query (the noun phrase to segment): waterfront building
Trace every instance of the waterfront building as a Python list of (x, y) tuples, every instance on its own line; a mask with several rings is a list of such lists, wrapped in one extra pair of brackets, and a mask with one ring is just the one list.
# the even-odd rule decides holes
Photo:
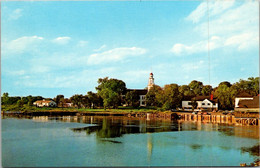
[(56, 107), (57, 106), (56, 102), (55, 102), (52, 100), (48, 100), (42, 99), (44, 100), (39, 100), (33, 103), (33, 105), (37, 106), (38, 107)]
[(245, 92), (240, 92), (242, 93), (239, 93), (235, 99), (235, 108), (238, 108), (239, 107), (238, 103), (239, 105), (240, 100), (253, 100), (253, 96), (252, 96), (249, 94)]
[(252, 112), (259, 112), (259, 95), (257, 96), (255, 96), (251, 99), (240, 99), (238, 103), (238, 107), (235, 108), (236, 111)]
[(204, 96), (188, 97), (184, 97), (184, 99), (182, 101), (182, 108), (187, 111), (191, 111), (192, 109), (192, 101), (194, 101), (198, 104), (195, 110), (203, 111), (201, 110), (214, 111), (214, 110), (217, 111), (218, 109), (218, 100), (212, 95), (210, 96)]

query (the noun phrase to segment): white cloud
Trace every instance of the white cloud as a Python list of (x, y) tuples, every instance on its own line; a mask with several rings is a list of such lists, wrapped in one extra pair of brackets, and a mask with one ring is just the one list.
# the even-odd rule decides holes
[(4, 52), (17, 53), (21, 53), (30, 50), (30, 51), (34, 51), (39, 43), (43, 41), (43, 37), (35, 36), (24, 36), (19, 38), (18, 38), (9, 42), (3, 44), (3, 48)]
[[(209, 2), (209, 10), (210, 18), (209, 23), (210, 45), (210, 51), (222, 47), (232, 47), (232, 49), (243, 50), (247, 50), (253, 47), (258, 47), (259, 41), (259, 16), (258, 1), (241, 1), (245, 3), (239, 4), (241, 3), (236, 4), (234, 0), (230, 1), (222, 1), (218, 0)], [(174, 44), (170, 51), (177, 55), (198, 53), (207, 51), (208, 26), (207, 13), (207, 2), (202, 2), (186, 19), (196, 24), (194, 31), (201, 37), (201, 41), (196, 41), (189, 45), (185, 44), (179, 43)]]
[[(223, 36), (224, 37), (232, 35), (241, 33), (242, 32), (258, 32), (259, 26), (259, 15), (258, 2), (254, 1), (245, 1), (242, 5), (231, 8), (223, 13), (220, 14), (213, 18), (210, 18), (209, 23), (209, 31), (211, 35)], [(195, 31), (205, 36), (207, 36), (207, 24), (208, 26), (207, 20), (204, 20), (204, 22), (202, 22), (195, 27)], [(214, 11), (210, 11), (210, 13), (212, 12)]]
[(122, 61), (126, 59), (131, 56), (135, 56), (144, 54), (146, 53), (146, 49), (134, 47), (128, 48), (124, 47), (126, 48), (117, 48), (100, 53), (93, 54), (89, 56), (88, 60), (88, 64), (100, 64), (108, 62), (115, 62)]
[(80, 47), (86, 47), (88, 43), (88, 41), (87, 41), (82, 40), (78, 42), (77, 46)]
[[(190, 45), (187, 45), (179, 43), (175, 44), (170, 51), (177, 55), (180, 55), (187, 54), (187, 55), (195, 53), (206, 52), (208, 49), (208, 41), (206, 40), (202, 41), (200, 41)], [(209, 43), (210, 50), (213, 50), (217, 48), (221, 47), (222, 43), (222, 39), (221, 38), (217, 36), (212, 36)]]
[(11, 20), (15, 20), (19, 19), (22, 15), (22, 11), (24, 10), (17, 8), (19, 9), (16, 9), (10, 13), (9, 18)]
[(25, 74), (25, 70), (19, 70), (15, 71), (8, 71), (7, 73), (10, 75), (16, 76), (20, 76)]
[(97, 52), (102, 50), (107, 47), (106, 45), (102, 45), (100, 48), (96, 49), (92, 50), (96, 52)]
[(203, 18), (207, 16), (208, 8), (209, 10), (209, 16), (212, 17), (224, 12), (226, 10), (234, 5), (234, 0), (225, 1), (221, 0), (215, 0), (213, 1), (209, 1), (207, 5), (207, 2), (202, 2), (190, 15), (186, 17), (186, 19), (192, 21), (193, 23), (197, 23), (201, 21)]
[(58, 37), (54, 39), (53, 38), (53, 42), (60, 45), (64, 45), (68, 43), (69, 42), (71, 38), (69, 37)]
[(258, 44), (259, 39), (257, 35), (255, 33), (247, 32), (248, 33), (244, 33), (232, 36), (226, 39), (225, 44), (225, 46), (235, 46), (240, 50), (244, 50), (250, 48), (250, 46), (254, 46), (254, 45)]

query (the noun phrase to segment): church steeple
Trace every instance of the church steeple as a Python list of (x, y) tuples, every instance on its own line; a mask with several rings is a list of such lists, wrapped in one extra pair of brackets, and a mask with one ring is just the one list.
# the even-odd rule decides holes
[(151, 89), (154, 84), (154, 82), (153, 73), (151, 71), (148, 83), (148, 91)]

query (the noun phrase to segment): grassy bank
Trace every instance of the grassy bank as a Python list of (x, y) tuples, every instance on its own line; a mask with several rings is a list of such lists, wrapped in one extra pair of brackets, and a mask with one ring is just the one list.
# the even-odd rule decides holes
[(143, 108), (143, 107), (138, 108), (124, 107), (120, 107), (117, 109), (97, 109), (81, 108), (77, 108), (71, 107), (67, 108), (57, 107), (52, 108), (50, 107), (39, 107), (24, 105), (23, 107), (19, 107), (16, 105), (2, 105), (1, 109), (2, 111), (17, 112), (77, 112), (86, 113), (91, 112), (114, 113), (129, 113), (148, 112), (159, 112), (158, 110), (152, 107)]

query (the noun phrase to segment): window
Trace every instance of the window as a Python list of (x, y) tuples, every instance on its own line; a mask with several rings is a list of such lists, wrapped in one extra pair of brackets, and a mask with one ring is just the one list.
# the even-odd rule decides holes
[(210, 103), (207, 104), (210, 105)]
[(191, 105), (191, 102), (188, 102), (188, 105)]
[(205, 105), (205, 103), (202, 103), (202, 105)]

